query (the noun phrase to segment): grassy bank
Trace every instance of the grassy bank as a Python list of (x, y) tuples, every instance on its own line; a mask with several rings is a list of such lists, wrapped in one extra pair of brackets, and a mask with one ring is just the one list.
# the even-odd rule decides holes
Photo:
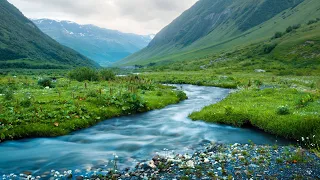
[(192, 113), (190, 116), (193, 120), (203, 120), (208, 122), (228, 124), (240, 127), (249, 125), (256, 127), (272, 134), (292, 139), (301, 140), (303, 136), (306, 141), (308, 136), (308, 138), (315, 142), (320, 142), (320, 96), (319, 91), (312, 91), (308, 92), (290, 88), (270, 88), (262, 90), (253, 88), (241, 90), (232, 94), (224, 100), (217, 104), (206, 107), (200, 111)]
[(301, 140), (302, 137), (308, 137), (314, 141), (320, 141), (320, 78), (317, 76), (302, 76), (284, 75), (280, 76), (274, 73), (267, 72), (263, 73), (255, 72), (242, 72), (235, 70), (231, 72), (225, 73), (215, 70), (205, 70), (207, 71), (164, 72), (155, 72), (142, 74), (144, 76), (153, 79), (158, 82), (165, 83), (180, 83), (231, 88), (239, 89), (221, 102), (217, 104), (206, 107), (200, 111), (192, 113), (190, 116), (193, 120), (203, 120), (207, 122), (226, 124), (232, 125), (240, 127), (247, 126), (253, 126), (275, 135), (291, 139)]
[(282, 87), (286, 88), (295, 87), (299, 87), (310, 90), (320, 89), (320, 76), (298, 76), (288, 75), (280, 76), (274, 73), (268, 72), (264, 73), (254, 72), (254, 70), (250, 71), (243, 71), (237, 70), (231, 71), (229, 70), (224, 72), (223, 70), (204, 70), (202, 71), (180, 71), (158, 72), (152, 72), (142, 73), (141, 76), (145, 78), (148, 78), (160, 83), (185, 84), (189, 84), (205, 86), (213, 86), (225, 88), (230, 88), (234, 89), (239, 88), (247, 88), (251, 86), (257, 86), (262, 87), (267, 86)]
[(103, 80), (95, 81), (85, 81), (81, 82), (65, 78), (60, 78), (56, 79), (48, 78), (32, 76), (6, 76), (0, 78), (0, 141), (26, 138), (31, 137), (50, 137), (64, 135), (74, 131), (92, 126), (106, 119), (118, 116), (144, 112), (154, 109), (162, 108), (170, 104), (177, 103), (187, 97), (183, 92), (174, 90), (170, 87), (154, 83), (152, 81), (134, 76), (120, 77), (107, 81)]

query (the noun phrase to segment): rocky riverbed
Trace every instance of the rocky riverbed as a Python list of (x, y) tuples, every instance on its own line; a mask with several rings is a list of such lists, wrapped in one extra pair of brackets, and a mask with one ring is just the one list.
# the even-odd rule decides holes
[[(133, 172), (123, 174), (119, 177), (122, 179), (201, 179), (273, 179), (320, 179), (320, 159), (313, 153), (301, 148), (291, 147), (287, 146), (283, 147), (276, 146), (260, 146), (252, 144), (247, 144), (243, 145), (237, 144), (232, 145), (212, 144), (208, 144), (198, 151), (191, 155), (184, 155), (156, 156), (150, 161), (138, 164), (136, 168)], [(107, 178), (118, 177), (118, 174), (110, 174)]]
[(320, 179), (320, 158), (313, 153), (304, 149), (291, 146), (272, 146), (249, 144), (235, 144), (231, 145), (215, 144), (210, 143), (204, 146), (193, 154), (185, 154), (163, 153), (152, 158), (152, 160), (138, 163), (136, 167), (132, 170), (128, 169), (121, 171), (116, 170), (116, 162), (117, 157), (115, 155), (114, 168), (106, 170), (99, 170), (90, 174), (82, 175), (75, 175), (80, 173), (78, 172), (66, 171), (62, 172), (52, 171), (44, 176), (33, 177), (31, 174), (9, 175), (3, 175), (3, 179), (41, 179), (45, 177), (45, 179), (75, 179), (79, 180), (84, 179), (123, 179), (127, 180), (144, 179)]

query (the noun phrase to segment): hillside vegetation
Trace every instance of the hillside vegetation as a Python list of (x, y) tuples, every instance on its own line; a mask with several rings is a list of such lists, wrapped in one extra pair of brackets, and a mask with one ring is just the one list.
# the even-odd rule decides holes
[(236, 50), (250, 45), (256, 43), (267, 41), (278, 31), (285, 31), (287, 27), (296, 24), (304, 24), (313, 19), (320, 17), (320, 1), (315, 0), (295, 1), (282, 0), (278, 1), (272, 0), (246, 1), (242, 0), (238, 1), (233, 0), (223, 1), (213, 1), (201, 0), (195, 5), (158, 33), (148, 47), (119, 62), (117, 65), (150, 65), (150, 63), (159, 65), (179, 61), (200, 59), (227, 51)]
[(0, 0), (0, 5), (0, 69), (16, 68), (37, 69), (62, 69), (80, 66), (86, 66), (95, 67), (99, 66), (89, 59), (73, 50), (61, 45), (43, 33), (29, 20), (16, 8), (5, 0)]

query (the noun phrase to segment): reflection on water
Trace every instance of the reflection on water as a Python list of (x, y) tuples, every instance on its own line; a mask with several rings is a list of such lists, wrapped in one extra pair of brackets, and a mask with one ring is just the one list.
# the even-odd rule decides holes
[[(191, 151), (202, 143), (212, 141), (222, 143), (247, 143), (249, 139), (258, 144), (272, 144), (276, 142), (276, 138), (267, 134), (255, 130), (236, 128), (225, 126), (191, 121), (187, 116), (195, 110), (199, 110), (203, 107), (210, 104), (215, 103), (224, 98), (229, 94), (230, 90), (212, 87), (201, 87), (190, 85), (182, 85), (183, 89), (187, 94), (189, 99), (179, 104), (169, 106), (163, 109), (137, 115), (111, 119), (101, 123), (91, 128), (71, 134), (71, 135), (55, 138), (39, 138), (20, 141), (7, 142), (0, 144), (0, 174), (19, 173), (23, 171), (30, 171), (36, 173), (42, 173), (53, 169), (57, 170), (78, 169), (88, 169), (92, 167), (97, 167), (108, 164), (109, 160), (113, 158), (115, 152), (120, 158), (120, 166), (122, 168), (134, 165), (136, 161), (150, 159), (157, 152), (161, 152), (165, 149), (173, 150), (178, 153), (183, 153)], [(277, 143), (286, 143), (281, 141)]]

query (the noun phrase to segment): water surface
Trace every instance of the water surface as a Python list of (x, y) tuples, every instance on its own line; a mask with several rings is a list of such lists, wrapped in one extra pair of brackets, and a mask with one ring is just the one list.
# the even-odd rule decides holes
[[(231, 90), (212, 87), (202, 87), (190, 85), (181, 85), (182, 89), (187, 93), (189, 99), (178, 104), (169, 106), (163, 109), (149, 112), (137, 115), (115, 118), (103, 122), (91, 128), (73, 133), (74, 134), (56, 138), (38, 138), (19, 141), (7, 142), (0, 144), (0, 174), (20, 173), (24, 171), (28, 171), (39, 174), (49, 171), (53, 169), (61, 171), (71, 169), (91, 170), (95, 168), (106, 168), (105, 164), (111, 166), (113, 164), (108, 161), (112, 159), (115, 152), (120, 159), (119, 167), (129, 167), (133, 165), (138, 161), (152, 158), (156, 152), (163, 153), (168, 153), (163, 149), (173, 150), (178, 153), (182, 153), (191, 152), (202, 144), (211, 141), (222, 143), (248, 143), (248, 139), (258, 144), (274, 144), (277, 140), (275, 137), (262, 132), (250, 129), (245, 129), (213, 124), (209, 124), (199, 121), (195, 122), (190, 120), (187, 116), (193, 111), (198, 110), (207, 105), (218, 102), (227, 96)], [(278, 140), (279, 144), (287, 142)]]

